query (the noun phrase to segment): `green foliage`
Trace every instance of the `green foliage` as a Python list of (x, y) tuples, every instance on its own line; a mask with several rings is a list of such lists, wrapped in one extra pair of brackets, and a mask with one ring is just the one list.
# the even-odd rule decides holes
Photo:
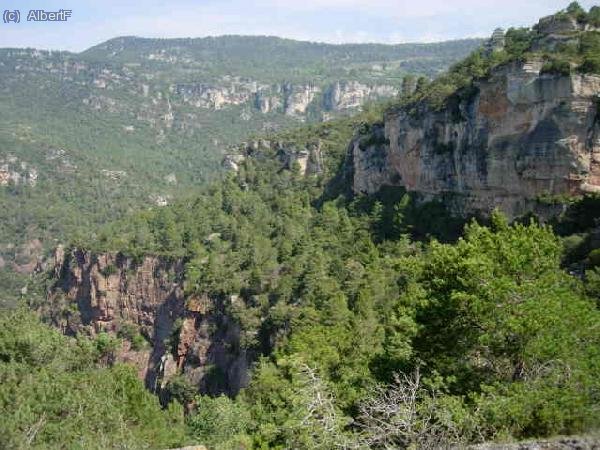
[(419, 79), (415, 93), (411, 95), (405, 95), (401, 100), (399, 106), (407, 108), (412, 114), (416, 114), (419, 104), (424, 103), (434, 110), (440, 110), (454, 95), (458, 95), (460, 90), (470, 88), (473, 80), (486, 76), (492, 68), (508, 60), (522, 57), (524, 51), (523, 48), (531, 44), (531, 33), (523, 30), (509, 30), (509, 44), (507, 49), (514, 53), (509, 54), (506, 50), (488, 54), (481, 48), (474, 51), (466, 58), (452, 66), (449, 70), (430, 82), (424, 79)]
[(583, 260), (589, 252), (588, 248), (589, 244), (586, 234), (574, 234), (565, 237), (562, 242), (564, 248), (563, 252), (564, 254), (563, 261), (567, 264)]
[[(310, 448), (408, 446), (442, 448), (484, 439), (513, 438), (584, 432), (599, 426), (597, 411), (600, 374), (598, 291), (600, 277), (590, 231), (598, 219), (597, 197), (574, 199), (553, 228), (532, 223), (512, 224), (495, 212), (486, 226), (474, 221), (463, 230), (464, 220), (447, 214), (452, 197), (429, 203), (398, 188), (388, 188), (371, 197), (347, 197), (347, 174), (341, 170), (350, 138), (358, 127), (363, 147), (387, 144), (380, 122), (385, 105), (368, 105), (361, 115), (266, 135), (278, 145), (258, 150), (240, 162), (238, 171), (165, 207), (132, 212), (123, 220), (114, 221), (81, 241), (92, 250), (118, 250), (135, 257), (150, 253), (183, 260), (186, 269), (182, 282), (187, 296), (206, 300), (212, 312), (240, 335), (227, 351), (261, 355), (252, 370), (251, 384), (235, 398), (197, 396), (197, 387), (180, 374), (170, 379), (164, 397), (178, 400), (163, 412), (130, 370), (113, 362), (121, 341), (103, 332), (94, 340), (66, 338), (38, 323), (36, 318), (20, 309), (0, 321), (0, 402), (5, 420), (0, 427), (0, 447), (169, 447), (184, 444), (181, 404), (188, 413), (185, 423), (189, 440), (218, 448)], [(400, 102), (415, 118), (425, 107), (435, 110), (471, 97), (477, 92), (473, 81), (486, 75), (495, 66), (528, 57), (537, 32), (523, 29), (508, 30), (505, 49), (491, 54), (480, 49), (433, 82), (405, 78), (406, 89)], [(251, 60), (250, 75), (290, 58), (306, 61), (294, 42), (256, 38), (274, 54), (251, 52), (243, 38), (180, 41), (190, 55), (214, 55), (226, 43), (238, 57), (248, 51), (247, 59), (216, 61), (197, 70), (212, 76)], [(325, 158), (323, 174), (307, 177), (283, 168), (275, 149), (301, 149), (319, 144)], [(546, 55), (549, 73), (561, 73), (596, 53), (597, 37), (583, 34), (577, 46)], [(163, 46), (162, 42), (125, 38), (90, 50), (85, 57), (94, 61), (121, 47), (115, 60), (127, 60), (140, 52)], [(139, 348), (145, 344), (135, 324), (121, 323), (118, 335)], [(585, 283), (562, 270), (560, 263), (581, 264), (590, 252)], [(224, 376), (218, 366), (207, 366), (204, 381), (221, 390)], [(182, 322), (178, 320), (164, 346), (176, 354)], [(372, 437), (380, 430), (369, 417), (392, 428), (387, 442)], [(314, 72), (328, 77), (327, 64), (306, 65), (298, 76)], [(393, 415), (368, 407), (390, 400)], [(330, 47), (317, 44), (301, 50), (320, 54)], [(332, 50), (331, 65), (347, 58)], [(383, 58), (385, 50), (374, 45), (368, 48)], [(421, 374), (420, 383), (410, 385), (411, 374)], [(574, 4), (565, 14), (581, 15)], [(397, 396), (413, 388), (414, 396)], [(30, 195), (26, 189), (9, 195)], [(372, 57), (361, 53), (361, 63)]]
[(587, 19), (591, 26), (600, 27), (600, 6), (592, 6), (588, 13)]
[(138, 327), (134, 324), (129, 322), (125, 322), (120, 325), (117, 335), (122, 338), (128, 340), (131, 344), (131, 348), (137, 351), (141, 350), (147, 346), (147, 342), (140, 332)]
[(110, 264), (101, 270), (101, 272), (104, 277), (108, 277), (117, 273), (118, 270), (117, 267), (111, 264)]
[(582, 64), (579, 69), (584, 73), (596, 74), (600, 73), (600, 57), (597, 55), (585, 55)]
[(600, 195), (591, 194), (578, 198), (572, 198), (569, 202), (565, 202), (567, 207), (565, 212), (559, 217), (553, 220), (553, 227), (557, 234), (563, 235), (569, 235), (584, 232), (593, 228), (600, 217)]
[(598, 307), (600, 307), (600, 267), (596, 267), (592, 269), (585, 272), (585, 288), (586, 292), (591, 298), (595, 300)]
[[(505, 44), (503, 49), (492, 52), (479, 48), (474, 51), (466, 58), (450, 67), (450, 69), (430, 82), (426, 79), (418, 79), (416, 90), (408, 89), (403, 90), (403, 94), (395, 108), (404, 108), (413, 117), (417, 117), (424, 107), (437, 111), (450, 106), (451, 102), (475, 91), (474, 81), (488, 75), (493, 68), (515, 61), (524, 61), (533, 56), (541, 57), (545, 61), (541, 71), (543, 73), (565, 76), (570, 75), (574, 65), (582, 73), (600, 73), (600, 41), (598, 37), (600, 32), (592, 30), (579, 32), (574, 35), (574, 42), (552, 46), (533, 46), (541, 37), (534, 26), (534, 29), (524, 28), (510, 28), (505, 35)], [(582, 23), (598, 27), (600, 23), (600, 8), (592, 7), (588, 13), (576, 2), (572, 2), (567, 9), (556, 14), (554, 18), (568, 20), (570, 16)]]
[(505, 38), (505, 51), (512, 58), (519, 60), (523, 59), (523, 58), (529, 50), (533, 42), (535, 36), (528, 28), (509, 28), (506, 33)]
[(585, 73), (593, 73), (597, 74), (600, 73), (600, 32), (594, 31), (596, 32), (588, 32), (581, 35), (579, 52), (583, 55), (583, 61), (580, 70)]
[(18, 309), (11, 312), (2, 312), (0, 316), (0, 412), (3, 418), (0, 424), (0, 447), (5, 448), (82, 448), (97, 449), (126, 446), (134, 448), (147, 447), (174, 447), (185, 443), (182, 409), (173, 404), (164, 412), (154, 396), (145, 390), (132, 368), (120, 365), (104, 368), (97, 366), (101, 352), (106, 350), (106, 345), (82, 339), (67, 338), (40, 322), (33, 314), (23, 309)]
[[(335, 45), (307, 42), (264, 36), (223, 36), (191, 39), (148, 39), (132, 37), (115, 38), (85, 51), (82, 55), (86, 61), (123, 63), (151, 65), (154, 70), (163, 75), (172, 69), (172, 63), (166, 64), (160, 61), (148, 61), (147, 54), (164, 52), (181, 58), (176, 63), (180, 71), (194, 69), (194, 74), (190, 79), (211, 81), (226, 74), (236, 74), (242, 77), (261, 80), (267, 83), (280, 82), (287, 79), (293, 83), (310, 79), (337, 79), (341, 73), (348, 77), (359, 76), (363, 82), (381, 76), (381, 72), (394, 79), (399, 69), (408, 72), (434, 74), (442, 67), (463, 56), (480, 41), (469, 39), (443, 43), (386, 45), (378, 44), (357, 44)], [(381, 67), (375, 69), (370, 68), (375, 62)]]
[(115, 359), (116, 353), (121, 343), (120, 340), (105, 332), (99, 333), (94, 341), (96, 353), (101, 361), (106, 364), (111, 365), (113, 364)]
[(327, 383), (322, 380), (317, 372), (297, 359), (281, 359), (279, 367), (262, 360), (255, 372), (255, 376), (250, 386), (243, 394), (241, 400), (249, 407), (253, 419), (249, 426), (255, 448), (305, 448), (326, 449), (345, 444), (349, 440), (342, 428), (347, 424), (347, 420), (336, 408)]
[(545, 62), (541, 70), (541, 74), (550, 74), (557, 75), (566, 76), (570, 75), (571, 71), (571, 66), (569, 61), (564, 59), (556, 58), (552, 58)]
[(180, 375), (177, 375), (169, 380), (166, 386), (165, 391), (167, 398), (178, 401), (182, 405), (188, 405), (192, 403), (197, 393), (197, 387), (193, 386), (186, 378)]
[[(37, 177), (0, 187), (0, 207), (5, 213), (5, 220), (0, 222), (0, 254), (9, 268), (21, 246), (40, 238), (46, 252), (59, 241), (70, 241), (85, 246), (96, 227), (123, 217), (134, 211), (142, 211), (177, 196), (185, 196), (219, 177), (223, 152), (231, 145), (246, 140), (251, 134), (268, 130), (282, 130), (297, 126), (298, 119), (284, 114), (283, 107), (263, 115), (253, 104), (252, 82), (261, 86), (314, 84), (324, 90), (335, 81), (354, 80), (369, 84), (383, 84), (400, 87), (402, 76), (408, 73), (435, 74), (471, 50), (480, 40), (466, 40), (437, 44), (375, 45), (328, 45), (265, 37), (228, 36), (216, 38), (163, 40), (159, 39), (117, 38), (78, 54), (27, 49), (0, 49), (0, 166), (8, 165), (20, 177)], [(195, 100), (178, 93), (174, 86), (186, 84), (229, 88), (230, 76), (248, 83), (248, 101), (242, 105), (229, 105), (220, 109), (195, 106)], [(324, 106), (322, 99), (314, 98), (307, 119), (312, 122), (322, 121)], [(130, 254), (146, 243), (150, 232), (147, 227), (138, 226)], [(172, 240), (173, 231), (166, 222), (161, 244), (171, 249), (181, 244)], [(2, 283), (11, 291), (2, 293), (2, 298), (14, 297), (12, 286)], [(2, 274), (11, 283), (20, 276)], [(163, 54), (170, 62), (154, 58)], [(115, 236), (115, 247), (122, 247)]]
[(594, 268), (600, 266), (600, 249), (593, 249), (588, 255), (586, 260), (587, 264), (590, 268)]
[(194, 411), (186, 419), (189, 434), (196, 442), (200, 442), (212, 448), (227, 449), (250, 448), (250, 437), (246, 434), (251, 422), (250, 412), (246, 406), (239, 402), (224, 396), (213, 398), (206, 396), (197, 396), (194, 403)]
[(566, 13), (572, 17), (578, 20), (583, 20), (585, 19), (587, 14), (585, 10), (583, 8), (578, 2), (574, 1), (575, 2), (570, 3), (566, 9)]
[[(113, 247), (112, 236), (119, 236), (120, 246), (137, 252), (152, 251), (186, 258), (185, 292), (209, 299), (240, 327), (240, 339), (230, 351), (245, 349), (268, 354), (253, 370), (251, 385), (234, 400), (215, 400), (213, 412), (194, 407), (194, 388), (177, 376), (169, 386), (170, 394), (195, 411), (188, 421), (194, 435), (226, 447), (250, 440), (255, 447), (282, 448), (330, 448), (332, 435), (337, 442), (353, 442), (357, 438), (346, 417), (356, 418), (361, 405), (369, 399), (374, 386), (391, 382), (396, 373), (407, 374), (420, 367), (427, 392), (437, 392), (435, 406), (425, 394), (419, 408), (433, 407), (440, 418), (472, 440), (506, 435), (513, 438), (583, 431), (595, 426), (593, 407), (597, 375), (593, 330), (599, 319), (581, 284), (560, 269), (565, 244), (574, 256), (587, 241), (585, 234), (562, 241), (548, 227), (533, 223), (510, 225), (500, 214), (494, 214), (487, 227), (473, 222), (456, 242), (464, 220), (450, 217), (443, 202), (424, 203), (398, 188), (383, 189), (377, 196), (351, 199), (333, 196), (336, 174), (354, 127), (362, 125), (363, 135), (373, 133), (372, 121), (364, 121), (364, 115), (269, 137), (287, 147), (304, 148), (318, 137), (327, 157), (325, 174), (305, 178), (282, 168), (272, 149), (244, 160), (237, 173), (210, 187), (204, 194), (186, 198), (169, 207), (136, 215), (132, 220), (118, 222), (97, 235), (96, 248)], [(566, 231), (595, 225), (595, 198), (587, 197), (573, 203), (561, 220)], [(310, 415), (314, 392), (321, 392), (329, 423)], [(226, 424), (243, 415), (239, 427), (227, 426), (233, 436), (230, 441), (210, 424), (219, 420)], [(140, 249), (137, 245), (136, 227), (149, 231)], [(440, 244), (432, 235), (454, 243)], [(566, 367), (575, 377), (565, 379)], [(205, 405), (213, 400), (195, 399)]]
[(533, 224), (508, 226), (500, 224), (495, 231), (473, 224), (456, 246), (434, 244), (423, 270), (424, 304), (416, 316), (422, 330), (415, 340), (418, 355), (428, 369), (453, 381), (449, 386), (452, 393), (473, 395), (483, 416), (482, 425), (490, 435), (504, 433), (514, 436), (531, 436), (573, 432), (597, 426), (593, 393), (597, 386), (598, 357), (597, 344), (598, 335), (593, 330), (599, 319), (597, 310), (582, 294), (581, 286), (559, 269), (561, 246), (548, 228)]
[(359, 214), (368, 214), (371, 218), (371, 229), (374, 239), (378, 242), (388, 239), (397, 239), (404, 235), (409, 235), (416, 240), (427, 240), (433, 237), (442, 241), (453, 241), (461, 235), (464, 227), (468, 220), (464, 218), (452, 216), (444, 201), (439, 200), (429, 201), (423, 201), (415, 193), (408, 193), (402, 188), (383, 187), (378, 193), (370, 197), (357, 197), (350, 205), (352, 211)]

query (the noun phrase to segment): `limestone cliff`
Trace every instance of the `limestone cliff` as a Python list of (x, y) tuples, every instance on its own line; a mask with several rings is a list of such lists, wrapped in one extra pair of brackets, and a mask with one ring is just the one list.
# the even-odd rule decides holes
[(182, 284), (184, 266), (182, 261), (150, 256), (146, 256), (138, 261), (118, 253), (95, 254), (81, 250), (66, 252), (60, 247), (55, 251), (54, 264), (55, 287), (49, 293), (50, 312), (53, 322), (68, 334), (83, 332), (92, 335), (103, 332), (131, 339), (131, 329), (137, 330), (148, 341), (148, 345), (136, 348), (127, 342), (117, 353), (117, 359), (135, 364), (149, 388), (161, 394), (169, 380), (180, 373), (201, 392), (215, 394), (223, 393), (234, 394), (247, 383), (248, 369), (252, 357), (240, 344), (240, 331), (238, 325), (226, 314), (223, 300), (185, 296)]
[(248, 158), (253, 158), (257, 160), (273, 158), (281, 164), (281, 168), (285, 170), (297, 170), (302, 176), (309, 176), (323, 173), (324, 169), (323, 157), (321, 147), (321, 141), (317, 139), (313, 142), (307, 143), (301, 146), (292, 142), (285, 142), (281, 141), (273, 142), (262, 139), (248, 143), (244, 143), (240, 146), (230, 149), (231, 152), (225, 156), (222, 162), (223, 167), (227, 170), (237, 172), (241, 163)]
[[(283, 82), (270, 85), (247, 79), (226, 76), (215, 84), (201, 83), (182, 83), (171, 86), (169, 90), (175, 103), (179, 102), (197, 108), (217, 110), (230, 106), (243, 105), (248, 104), (262, 113), (279, 112), (294, 117), (303, 119), (311, 106), (319, 110), (335, 112), (358, 110), (367, 101), (395, 97), (399, 92), (399, 88), (386, 84), (366, 84), (356, 81), (338, 81), (321, 86), (314, 83), (297, 83)], [(96, 109), (103, 109), (101, 98), (94, 98), (89, 100), (89, 104)], [(142, 92), (148, 92), (144, 87), (140, 88)]]
[(319, 87), (311, 83), (302, 85), (293, 85), (290, 83), (285, 83), (283, 87), (284, 99), (284, 110), (286, 115), (293, 116), (302, 115), (306, 113), (309, 106), (312, 103), (316, 96), (321, 90)]
[(334, 83), (326, 89), (323, 100), (323, 105), (326, 110), (331, 111), (337, 111), (358, 109), (368, 100), (374, 100), (384, 98), (392, 98), (398, 95), (399, 89), (389, 85), (368, 85), (355, 81), (349, 81), (347, 82), (338, 82)]
[(535, 59), (524, 62), (513, 62), (495, 68), (490, 75), (452, 96), (441, 110), (436, 110), (424, 103), (411, 112), (406, 109), (389, 110), (382, 124), (372, 126), (354, 139), (348, 149), (353, 191), (373, 194), (384, 185), (401, 186), (428, 199), (445, 197), (457, 213), (489, 213), (496, 206), (512, 217), (537, 209), (540, 197), (571, 195), (600, 191), (600, 117), (599, 110), (600, 76), (578, 74), (566, 75), (541, 73), (543, 60)]

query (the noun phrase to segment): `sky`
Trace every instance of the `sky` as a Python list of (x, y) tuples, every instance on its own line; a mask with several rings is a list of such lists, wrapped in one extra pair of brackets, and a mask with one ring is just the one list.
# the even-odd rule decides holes
[[(51, 0), (0, 0), (0, 12), (18, 10), (22, 13), (21, 23), (5, 23), (0, 19), (0, 47), (30, 47), (59, 50), (80, 51), (117, 36), (158, 37), (162, 38), (214, 36), (228, 34), (277, 36), (301, 40), (337, 43), (379, 42), (383, 43), (432, 42), (460, 38), (489, 36), (495, 27), (530, 26), (543, 16), (551, 14), (567, 6), (569, 0), (290, 0)], [(72, 10), (72, 17), (66, 22), (26, 22), (26, 15), (32, 9), (55, 11), (62, 9)], [(600, 0), (581, 0), (580, 4), (587, 8), (600, 4)]]

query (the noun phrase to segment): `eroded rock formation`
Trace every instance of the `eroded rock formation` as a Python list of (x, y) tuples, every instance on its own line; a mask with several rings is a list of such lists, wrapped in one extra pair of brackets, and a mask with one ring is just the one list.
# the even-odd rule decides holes
[(280, 112), (293, 117), (304, 118), (311, 106), (318, 110), (334, 112), (354, 110), (358, 110), (366, 101), (394, 97), (399, 93), (399, 89), (393, 86), (385, 84), (364, 84), (357, 81), (338, 81), (322, 86), (312, 83), (304, 83), (296, 84), (287, 82), (270, 85), (251, 80), (227, 77), (217, 84), (197, 83), (178, 84), (170, 87), (170, 91), (175, 98), (186, 104), (199, 108), (218, 110), (228, 106), (250, 104), (262, 113)]
[(240, 329), (236, 322), (226, 315), (224, 302), (217, 299), (190, 297), (185, 295), (182, 285), (184, 265), (182, 261), (150, 256), (144, 257), (138, 261), (118, 253), (95, 254), (80, 250), (65, 252), (60, 246), (55, 253), (53, 273), (56, 278), (56, 285), (49, 295), (52, 321), (68, 334), (83, 332), (92, 335), (102, 332), (131, 338), (124, 331), (138, 330), (150, 345), (135, 349), (127, 343), (117, 353), (116, 358), (136, 365), (147, 386), (160, 394), (175, 375), (181, 374), (201, 392), (213, 394), (235, 394), (248, 382), (248, 368), (252, 357), (240, 344)]
[(456, 213), (488, 213), (496, 207), (513, 217), (535, 210), (541, 197), (571, 195), (600, 191), (600, 75), (577, 75), (541, 74), (542, 60), (530, 60), (526, 62), (514, 62), (496, 68), (488, 78), (475, 82), (473, 86), (457, 92), (439, 112), (422, 103), (413, 113), (403, 109), (387, 112), (383, 125), (376, 125), (358, 135), (350, 145), (349, 154), (353, 191), (372, 193), (387, 185), (403, 187), (409, 191), (418, 192), (428, 199), (445, 196)]
[(287, 170), (297, 170), (301, 175), (306, 176), (321, 174), (324, 170), (324, 165), (320, 139), (300, 147), (294, 143), (282, 142), (283, 141), (272, 142), (264, 140), (258, 140), (250, 143), (245, 143), (236, 148), (232, 148), (232, 153), (225, 156), (222, 162), (223, 167), (228, 170), (237, 172), (241, 163), (248, 158), (254, 158), (258, 160), (270, 158), (274, 157), (281, 164), (281, 168)]
[(355, 81), (349, 81), (347, 82), (336, 82), (325, 90), (323, 101), (324, 109), (330, 111), (337, 111), (359, 109), (366, 101), (384, 98), (391, 98), (397, 96), (399, 92), (398, 88), (388, 85), (368, 85)]

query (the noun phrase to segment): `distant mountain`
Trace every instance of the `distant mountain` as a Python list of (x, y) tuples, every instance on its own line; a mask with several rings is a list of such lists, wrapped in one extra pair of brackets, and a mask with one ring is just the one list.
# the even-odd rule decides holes
[[(273, 37), (251, 36), (224, 36), (192, 39), (153, 39), (133, 37), (118, 37), (84, 51), (81, 56), (89, 60), (117, 62), (125, 64), (142, 64), (147, 67), (169, 71), (174, 67), (184, 70), (193, 70), (192, 76), (201, 75), (207, 79), (213, 76), (219, 78), (226, 74), (259, 78), (263, 81), (280, 82), (282, 77), (290, 81), (306, 81), (311, 77), (322, 80), (329, 76), (336, 80), (345, 75), (351, 75), (363, 80), (380, 81), (387, 78), (394, 79), (400, 75), (398, 68), (408, 72), (419, 72), (426, 75), (434, 75), (482, 43), (480, 39), (468, 39), (429, 44), (348, 44), (338, 45), (298, 41)], [(359, 72), (351, 73), (354, 68)]]
[(405, 74), (433, 76), (480, 45), (481, 40), (465, 40), (431, 44), (382, 45), (378, 44), (336, 45), (302, 42), (270, 37), (226, 36), (197, 39), (147, 39), (132, 37), (115, 38), (78, 54), (30, 49), (0, 49), (0, 204), (7, 219), (0, 226), (0, 265), (25, 272), (31, 271), (43, 248), (64, 235), (88, 234), (94, 225), (112, 220), (134, 209), (168, 204), (173, 198), (217, 175), (225, 148), (255, 133), (282, 129), (304, 122), (317, 122), (360, 109), (364, 103), (398, 96)]

